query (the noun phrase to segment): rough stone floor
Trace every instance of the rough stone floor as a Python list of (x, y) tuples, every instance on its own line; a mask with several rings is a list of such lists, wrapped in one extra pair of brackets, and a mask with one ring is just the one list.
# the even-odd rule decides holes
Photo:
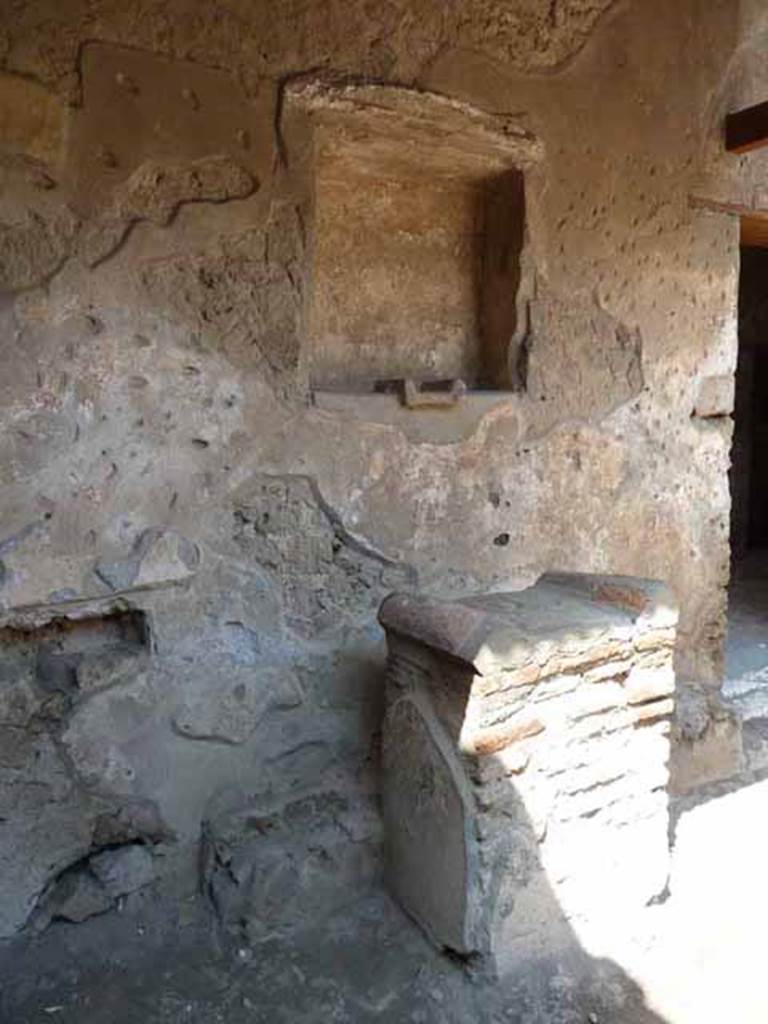
[[(336, 913), (304, 933), (246, 948), (222, 940), (204, 909), (193, 901), (165, 905), (145, 889), (122, 909), (78, 925), (56, 924), (39, 936), (0, 948), (0, 1022), (8, 1024), (277, 1024), (392, 1022), (396, 1024), (697, 1024), (764, 1024), (768, 1019), (768, 987), (765, 981), (764, 940), (768, 898), (764, 880), (768, 851), (768, 780), (721, 793), (685, 812), (678, 821), (669, 900), (647, 910), (637, 935), (628, 936), (625, 922), (618, 921), (610, 955), (593, 949), (516, 980), (497, 984), (471, 977), (463, 967), (433, 951), (415, 928), (381, 892)], [(579, 985), (575, 979), (586, 965), (587, 981)]]
[[(323, 921), (313, 930), (250, 948), (222, 942), (200, 908), (188, 908), (190, 919), (183, 925), (169, 908), (165, 914), (150, 900), (136, 899), (120, 913), (108, 914), (79, 925), (55, 924), (43, 935), (6, 951), (1, 1006), (3, 1024), (169, 1024), (179, 1022), (194, 1024), (306, 1024), (310, 1022), (439, 1024), (523, 1022), (530, 1024), (570, 1024), (609, 1019), (648, 1024), (660, 1018), (645, 1011), (638, 988), (611, 962), (583, 958), (593, 968), (589, 982), (580, 986), (573, 983), (576, 962), (557, 965), (552, 973), (501, 988), (474, 977), (461, 965), (435, 952), (385, 895), (379, 892)], [(610, 1019), (603, 1015), (606, 1004), (612, 1008)]]
[[(431, 1011), (451, 996), (461, 972), (449, 963), (440, 964), (388, 903), (381, 898), (324, 922), (318, 932), (248, 948), (221, 942), (200, 908), (186, 907), (186, 921), (177, 919), (169, 907), (166, 918), (149, 902), (136, 899), (119, 914), (110, 914), (82, 925), (56, 925), (29, 945), (14, 950), (4, 992), (3, 1023), (44, 1021), (131, 1024), (169, 1024), (173, 1022), (224, 1022), (347, 1021), (437, 1019)], [(410, 1018), (409, 1010), (424, 1007), (423, 1017)], [(423, 967), (430, 962), (430, 979)]]

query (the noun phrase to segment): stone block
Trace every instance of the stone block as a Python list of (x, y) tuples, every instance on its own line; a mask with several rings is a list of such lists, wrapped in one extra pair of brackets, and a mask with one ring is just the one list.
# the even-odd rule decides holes
[[(57, 797), (43, 781), (11, 777), (0, 792), (0, 813), (5, 817), (13, 816), (13, 830), (5, 829), (0, 845), (0, 937), (9, 937), (25, 925), (41, 894), (54, 876), (87, 852), (91, 842), (91, 820), (94, 813), (94, 800), (82, 797), (73, 789)], [(7, 794), (13, 797), (11, 806), (5, 804)], [(38, 765), (38, 773), (43, 776), (48, 773)]]
[(50, 893), (41, 912), (41, 916), (36, 919), (38, 927), (46, 925), (50, 920), (61, 919), (75, 923), (79, 923), (89, 918), (107, 911), (112, 907), (113, 902), (109, 894), (97, 879), (85, 869), (64, 874), (58, 881)]
[(229, 664), (225, 667), (215, 663), (210, 665), (210, 674), (200, 678), (174, 714), (173, 719), (175, 727), (179, 733), (192, 739), (208, 739), (236, 745), (244, 742), (251, 736), (262, 720), (271, 710), (291, 708), (301, 703), (301, 694), (296, 681), (287, 669)]
[(64, 920), (77, 923), (110, 910), (116, 905), (117, 900), (150, 884), (154, 878), (154, 864), (152, 855), (146, 846), (138, 844), (127, 844), (90, 855), (65, 868), (49, 885), (35, 909), (32, 922), (36, 929), (41, 930), (54, 920)]
[(741, 721), (721, 700), (718, 693), (705, 687), (689, 684), (681, 688), (673, 724), (673, 741), (670, 762), (670, 791), (677, 795), (684, 795), (702, 786), (738, 775), (745, 767)]
[(369, 889), (377, 871), (374, 850), (379, 838), (378, 819), (369, 805), (336, 791), (319, 791), (277, 806), (274, 802), (233, 790), (217, 793), (207, 808), (202, 825), (201, 864), (203, 886), (223, 927), (250, 941), (260, 942), (291, 931), (351, 902)]
[(95, 574), (112, 590), (118, 592), (134, 588), (148, 588), (182, 582), (188, 579), (196, 573), (200, 562), (200, 551), (196, 544), (172, 530), (161, 527), (154, 527), (146, 530), (139, 536), (128, 556), (112, 561), (101, 558), (94, 567)]
[(696, 416), (703, 418), (726, 416), (733, 414), (734, 402), (735, 376), (731, 374), (704, 377), (700, 382), (694, 410)]
[(146, 772), (154, 756), (167, 757), (166, 750), (152, 750), (160, 692), (158, 678), (150, 672), (140, 670), (126, 685), (101, 691), (79, 705), (67, 719), (60, 735), (60, 745), (80, 780), (92, 790), (133, 798), (137, 785), (137, 764)]

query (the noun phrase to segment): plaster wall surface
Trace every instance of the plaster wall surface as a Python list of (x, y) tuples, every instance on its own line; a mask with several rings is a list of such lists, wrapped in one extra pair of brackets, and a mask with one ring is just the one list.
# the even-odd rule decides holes
[[(730, 408), (696, 405), (708, 379), (734, 373), (739, 210), (767, 208), (766, 155), (725, 156), (720, 131), (725, 111), (764, 98), (768, 74), (759, 56), (766, 16), (733, 2), (604, 0), (350, 3), (234, 3), (216, 9), (187, 0), (43, 0), (0, 4), (0, 599), (3, 627), (35, 632), (55, 621), (140, 611), (149, 633), (140, 668), (104, 657), (97, 686), (79, 666), (52, 708), (34, 661), (24, 662), (8, 633), (1, 654), (0, 723), (15, 753), (0, 775), (0, 863), (15, 865), (13, 902), (1, 900), (1, 933), (20, 928), (36, 907), (62, 908), (55, 878), (78, 864), (89, 874), (106, 842), (148, 847), (157, 871), (190, 878), (203, 821), (213, 877), (231, 862), (239, 830), (255, 817), (279, 845), (309, 827), (325, 835), (328, 901), (336, 876), (366, 885), (377, 864), (376, 771), (384, 654), (374, 611), (387, 591), (414, 586), (444, 595), (524, 587), (548, 569), (619, 573), (666, 580), (679, 602), (678, 677), (716, 685), (721, 673), (728, 551)], [(283, 100), (287, 81), (305, 75), (396, 84), (513, 120), (541, 151), (526, 172), (526, 269), (518, 284), (523, 314), (515, 323), (527, 365), (509, 396), (452, 443), (313, 403), (309, 383), (308, 306), (318, 225), (311, 195), (312, 146), (291, 135)], [(287, 906), (311, 882), (298, 871), (284, 875), (274, 903)], [(345, 838), (362, 856), (351, 863)]]

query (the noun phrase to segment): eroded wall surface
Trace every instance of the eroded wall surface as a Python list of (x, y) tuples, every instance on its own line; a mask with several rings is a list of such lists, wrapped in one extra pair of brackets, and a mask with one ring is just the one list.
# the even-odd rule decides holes
[[(83, 914), (82, 871), (92, 878), (104, 847), (163, 848), (154, 869), (188, 868), (203, 830), (207, 879), (222, 873), (262, 901), (272, 882), (277, 896), (259, 918), (280, 929), (300, 917), (307, 859), (279, 857), (309, 831), (321, 837), (310, 877), (313, 892), (366, 883), (377, 866), (376, 766), (384, 653), (374, 611), (387, 591), (415, 586), (443, 594), (528, 585), (547, 569), (621, 573), (663, 579), (674, 589), (680, 609), (679, 677), (715, 684), (721, 669), (728, 548), (730, 410), (727, 385), (735, 367), (739, 210), (768, 207), (765, 156), (727, 157), (721, 147), (724, 111), (765, 98), (766, 15), (734, 3), (601, 0), (349, 3), (232, 3), (220, 8), (188, 1), (2, 2), (0, 20), (0, 606), (3, 618), (0, 702), (0, 933), (11, 933), (33, 912)], [(313, 158), (282, 135), (284, 83), (304, 74), (390, 82), (439, 93), (483, 111), (513, 115), (542, 151), (526, 182), (524, 317), (513, 317), (524, 362), (507, 397), (453, 443), (436, 443), (396, 426), (312, 404), (307, 316), (315, 238), (305, 171)], [(126, 612), (141, 613), (144, 639), (126, 651), (112, 632), (66, 626)], [(277, 843), (255, 873), (232, 852), (245, 832), (247, 844)]]

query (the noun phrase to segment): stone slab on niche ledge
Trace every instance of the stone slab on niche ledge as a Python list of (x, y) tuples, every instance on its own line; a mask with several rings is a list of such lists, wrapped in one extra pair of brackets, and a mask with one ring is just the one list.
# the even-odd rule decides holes
[(518, 393), (500, 390), (467, 390), (456, 403), (412, 408), (404, 404), (397, 394), (369, 392), (347, 392), (315, 389), (312, 393), (315, 408), (339, 414), (354, 421), (396, 427), (413, 443), (450, 444), (468, 439), (475, 433), (483, 418), (493, 412), (518, 410), (522, 400)]

